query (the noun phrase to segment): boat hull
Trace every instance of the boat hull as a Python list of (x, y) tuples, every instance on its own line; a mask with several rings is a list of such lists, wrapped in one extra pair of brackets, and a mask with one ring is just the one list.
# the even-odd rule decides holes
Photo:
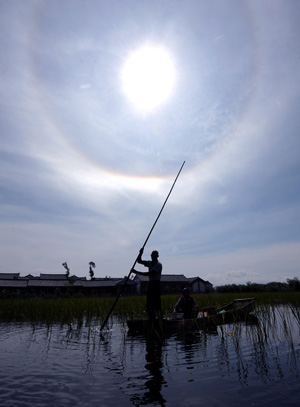
[(130, 333), (135, 334), (156, 334), (160, 336), (176, 333), (187, 332), (193, 332), (205, 329), (210, 330), (216, 329), (219, 325), (231, 323), (248, 322), (253, 322), (255, 317), (249, 313), (253, 312), (254, 300), (252, 297), (251, 299), (239, 299), (218, 309), (209, 307), (204, 309), (199, 318), (189, 319), (160, 319), (152, 321), (143, 319), (137, 320), (128, 320), (127, 323)]

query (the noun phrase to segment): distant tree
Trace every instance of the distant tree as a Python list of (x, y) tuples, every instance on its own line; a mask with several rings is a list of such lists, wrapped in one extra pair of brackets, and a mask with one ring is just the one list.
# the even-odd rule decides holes
[(270, 292), (274, 292), (285, 291), (287, 287), (287, 285), (286, 283), (278, 282), (270, 282), (266, 284), (266, 291)]
[(94, 262), (90, 261), (92, 262), (89, 262), (89, 274), (92, 281), (94, 278), (94, 270), (93, 270), (96, 266)]
[(292, 278), (294, 279), (287, 279), (288, 288), (291, 290), (296, 291), (300, 291), (300, 280), (296, 277)]
[(271, 292), (284, 291), (288, 289), (293, 290), (300, 290), (300, 281), (296, 278), (289, 280), (287, 280), (288, 284), (280, 282), (272, 282), (265, 284), (261, 284), (249, 282), (245, 284), (238, 284), (240, 285), (233, 284), (229, 284), (217, 287), (215, 291), (222, 293), (237, 293), (242, 292), (240, 293), (263, 292)]
[(66, 270), (66, 276), (69, 282), (69, 283), (73, 285), (76, 280), (76, 276), (74, 275), (70, 276), (70, 269), (67, 264), (67, 262), (63, 262), (65, 263), (62, 263), (62, 265)]
[(62, 265), (66, 270), (66, 275), (68, 279), (70, 275), (70, 270), (67, 264), (67, 262), (63, 262), (65, 263), (62, 263)]

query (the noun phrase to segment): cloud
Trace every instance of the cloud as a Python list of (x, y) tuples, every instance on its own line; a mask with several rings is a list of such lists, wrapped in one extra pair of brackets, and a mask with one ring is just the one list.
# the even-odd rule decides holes
[[(299, 275), (299, 264), (300, 242), (292, 242), (249, 248), (247, 247), (236, 250), (230, 250), (223, 252), (216, 252), (209, 254), (202, 253), (198, 255), (183, 255), (173, 260), (171, 253), (166, 254), (167, 259), (164, 269), (167, 274), (172, 274), (172, 269), (182, 271), (182, 273), (190, 277), (199, 275), (203, 280), (208, 280), (215, 286), (227, 284), (240, 283), (246, 284), (249, 281), (257, 283), (266, 283), (272, 281), (286, 281), (287, 278), (292, 278)], [(163, 254), (163, 250), (160, 250), (162, 259)]]
[[(237, 270), (235, 271), (230, 271), (226, 273), (227, 279), (233, 281), (240, 280), (238, 279), (243, 279), (244, 282), (246, 277), (250, 275), (250, 273), (245, 270)], [(256, 276), (258, 275), (257, 273)]]

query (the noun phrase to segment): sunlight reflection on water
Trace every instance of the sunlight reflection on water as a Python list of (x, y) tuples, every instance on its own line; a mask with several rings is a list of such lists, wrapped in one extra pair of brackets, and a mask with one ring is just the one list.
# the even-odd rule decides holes
[(177, 406), (235, 406), (295, 406), (299, 404), (297, 394), (300, 382), (300, 356), (299, 325), (291, 319), (288, 326), (284, 327), (272, 319), (268, 324), (248, 326), (242, 324), (219, 327), (217, 333), (209, 334), (202, 332), (179, 337), (174, 335), (161, 341), (147, 340), (143, 337), (131, 336), (124, 327), (115, 320), (107, 331), (100, 335), (99, 326), (72, 327), (56, 325), (50, 326), (0, 323), (1, 357), (0, 396), (1, 406), (92, 406), (140, 406), (144, 405)]

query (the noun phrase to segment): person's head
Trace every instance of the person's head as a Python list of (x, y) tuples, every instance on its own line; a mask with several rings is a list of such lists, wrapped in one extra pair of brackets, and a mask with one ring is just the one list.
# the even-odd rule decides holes
[(190, 296), (191, 291), (189, 287), (187, 287), (183, 289), (183, 295), (186, 297)]
[(158, 259), (159, 255), (158, 251), (156, 250), (154, 250), (151, 254), (152, 261), (153, 259), (154, 261)]

